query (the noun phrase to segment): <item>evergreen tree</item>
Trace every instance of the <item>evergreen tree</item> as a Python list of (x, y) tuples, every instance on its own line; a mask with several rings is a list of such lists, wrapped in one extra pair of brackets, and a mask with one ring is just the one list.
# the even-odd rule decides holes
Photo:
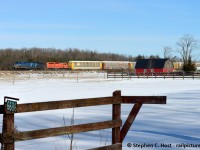
[(189, 63), (184, 64), (183, 67), (183, 71), (188, 72), (193, 72), (197, 69), (194, 63), (192, 63), (191, 58), (190, 56), (188, 62)]

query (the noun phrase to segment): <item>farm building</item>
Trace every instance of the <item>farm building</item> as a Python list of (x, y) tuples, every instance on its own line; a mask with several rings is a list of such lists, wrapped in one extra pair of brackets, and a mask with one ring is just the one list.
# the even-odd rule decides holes
[(156, 73), (169, 72), (173, 72), (174, 68), (173, 67), (173, 62), (169, 59), (141, 59), (136, 62), (135, 71), (135, 73)]

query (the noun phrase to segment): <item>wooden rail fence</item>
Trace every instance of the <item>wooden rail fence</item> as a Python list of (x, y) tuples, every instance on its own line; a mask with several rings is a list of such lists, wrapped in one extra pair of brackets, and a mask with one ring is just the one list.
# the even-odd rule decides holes
[[(94, 148), (93, 150), (122, 150), (122, 143), (125, 138), (139, 111), (143, 104), (166, 104), (166, 96), (121, 96), (121, 91), (114, 91), (112, 97), (106, 97), (85, 99), (71, 100), (55, 101), (34, 103), (18, 104), (15, 112), (11, 112), (7, 110), (6, 103), (7, 103), (4, 99), (4, 105), (0, 105), (0, 114), (3, 114), (3, 129), (0, 135), (1, 149), (10, 150), (14, 150), (15, 146), (15, 142), (19, 141), (30, 140), (39, 138), (43, 138), (61, 135), (68, 134), (73, 134), (77, 133), (103, 129), (112, 128), (112, 145), (102, 147)], [(36, 130), (31, 131), (19, 132), (15, 132), (14, 117), (15, 113), (21, 113), (38, 111), (42, 111), (59, 109), (72, 108), (92, 106), (105, 105), (109, 105), (110, 103), (112, 106), (112, 120), (100, 122), (96, 122), (92, 123), (69, 126), (52, 128)], [(122, 126), (121, 113), (121, 104), (134, 104), (132, 109), (124, 124)]]
[(200, 79), (200, 73), (189, 73), (191, 74), (183, 73), (137, 73), (137, 74), (126, 72), (108, 72), (107, 74), (107, 78), (118, 79), (116, 78), (126, 79), (139, 78), (137, 79), (143, 78), (147, 78), (145, 79), (152, 78), (160, 78), (167, 79), (165, 78), (177, 79), (175, 78), (184, 79), (188, 78), (193, 79)]

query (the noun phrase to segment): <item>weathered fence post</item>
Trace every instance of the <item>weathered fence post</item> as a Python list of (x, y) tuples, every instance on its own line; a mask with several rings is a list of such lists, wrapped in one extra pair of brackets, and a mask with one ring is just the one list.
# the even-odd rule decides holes
[[(119, 104), (113, 104), (112, 109), (112, 117), (113, 121), (115, 119), (121, 119), (121, 103)], [(117, 128), (112, 128), (112, 144), (120, 143), (120, 127), (115, 127)], [(116, 99), (121, 99), (121, 91), (117, 91), (113, 92), (113, 98)]]
[(3, 143), (2, 141), (3, 146), (2, 144), (2, 149), (7, 150), (14, 150), (14, 129), (15, 131), (14, 126), (14, 112), (11, 112), (7, 111), (5, 100), (5, 97), (4, 100), (4, 109), (3, 120), (2, 139)]
[(107, 80), (108, 78), (108, 69), (107, 71)]
[(6, 150), (14, 150), (14, 136), (13, 138), (14, 132), (14, 113), (7, 113), (9, 114), (4, 114), (4, 118), (3, 119), (5, 120), (4, 125), (5, 128), (3, 129), (7, 136), (9, 136), (9, 139), (4, 139), (4, 138), (3, 136), (4, 148)]
[(76, 74), (77, 72), (77, 82), (78, 84), (79, 76), (78, 72), (79, 74), (79, 72), (77, 70)]
[(13, 68), (13, 86), (15, 82), (15, 70)]

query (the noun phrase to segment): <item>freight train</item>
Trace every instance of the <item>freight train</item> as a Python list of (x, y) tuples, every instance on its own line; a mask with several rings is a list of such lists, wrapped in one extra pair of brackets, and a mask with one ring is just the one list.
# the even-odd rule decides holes
[(31, 62), (18, 62), (14, 63), (13, 68), (13, 69), (20, 70), (28, 70), (49, 69), (49, 70), (54, 69), (61, 69), (78, 70), (98, 70), (119, 69), (134, 69), (135, 65), (135, 62), (123, 61), (69, 61), (68, 63), (64, 62), (47, 62), (44, 64), (45, 63)]
[[(64, 62), (48, 62), (44, 63), (34, 62), (18, 62), (14, 63), (13, 68), (13, 69), (18, 70), (36, 70), (40, 69), (41, 70), (47, 70), (45, 69), (52, 70), (60, 69), (71, 70), (123, 70), (121, 69), (128, 70), (134, 70), (136, 62), (126, 61), (69, 61), (68, 63)], [(175, 71), (179, 71), (182, 69), (183, 63), (184, 62), (173, 62), (174, 68)], [(199, 69), (200, 71), (200, 63), (195, 63), (198, 71)]]

